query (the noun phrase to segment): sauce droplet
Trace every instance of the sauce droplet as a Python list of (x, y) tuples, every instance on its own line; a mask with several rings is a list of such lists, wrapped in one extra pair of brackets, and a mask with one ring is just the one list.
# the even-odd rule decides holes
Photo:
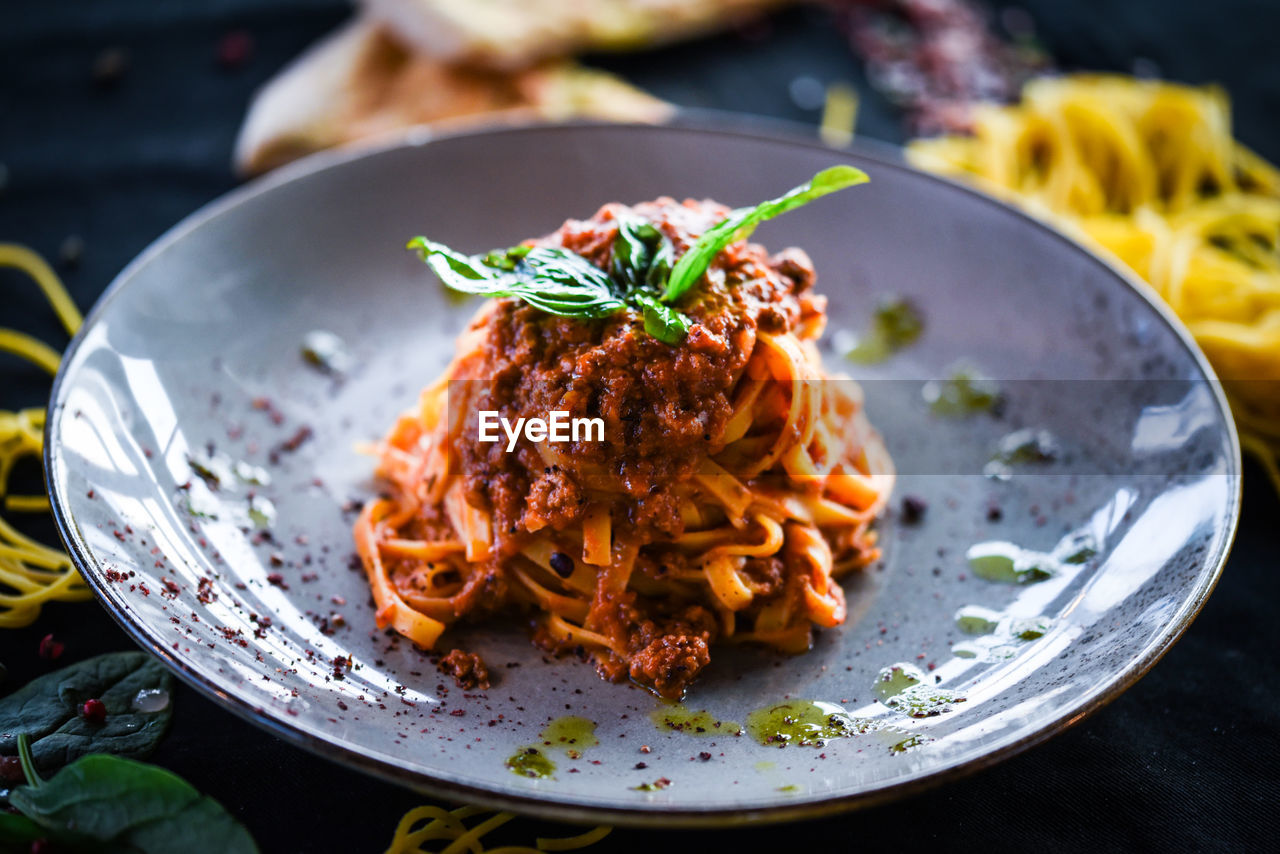
[(976, 369), (965, 366), (955, 367), (947, 380), (930, 380), (922, 387), (922, 396), (933, 414), (945, 417), (962, 417), (978, 413), (998, 410), (1002, 403), (1002, 396), (998, 386), (994, 381), (980, 374)]
[(925, 678), (923, 672), (912, 664), (899, 663), (881, 669), (877, 676), (873, 686), (873, 690), (877, 697), (883, 701), (899, 694), (909, 688), (923, 682)]
[(552, 721), (544, 728), (540, 735), (544, 747), (565, 750), (569, 758), (578, 759), (584, 750), (598, 745), (599, 741), (595, 734), (596, 724), (589, 719), (577, 716), (563, 716)]
[(789, 745), (820, 747), (834, 739), (845, 738), (871, 731), (880, 726), (879, 722), (852, 717), (842, 706), (822, 701), (793, 700), (751, 712), (747, 719), (747, 731), (758, 743), (768, 746), (785, 747)]
[(306, 362), (328, 374), (340, 375), (349, 372), (354, 365), (355, 361), (342, 338), (331, 332), (323, 330), (315, 330), (306, 334), (303, 339), (301, 353)]
[(650, 713), (650, 720), (660, 729), (670, 730), (698, 737), (721, 735), (738, 736), (742, 734), (742, 726), (736, 722), (719, 720), (705, 710), (692, 711), (679, 702), (659, 707)]
[(552, 777), (555, 770), (555, 764), (541, 753), (536, 747), (523, 747), (505, 761), (505, 766), (517, 775), (535, 779), (544, 779)]
[(978, 606), (965, 606), (958, 611), (955, 616), (955, 623), (960, 630), (971, 635), (985, 635), (994, 632), (998, 626), (1001, 616), (998, 612)]
[(988, 581), (1012, 584), (1028, 584), (1046, 580), (1052, 576), (1055, 561), (1052, 556), (1024, 549), (1011, 543), (999, 541), (991, 541), (976, 544), (967, 551), (966, 559), (976, 575)]
[(984, 474), (997, 480), (1008, 480), (1014, 472), (1013, 466), (1033, 464), (1045, 464), (1055, 461), (1059, 455), (1058, 441), (1048, 430), (1026, 428), (1009, 433), (1001, 439), (990, 461), (984, 468)]
[(924, 330), (924, 322), (914, 303), (904, 298), (893, 298), (883, 302), (876, 308), (870, 330), (858, 338), (855, 346), (846, 353), (848, 359), (863, 364), (871, 364), (883, 361), (894, 353), (916, 341)]
[(900, 663), (881, 669), (872, 688), (880, 700), (886, 707), (915, 718), (931, 717), (951, 711), (955, 704), (965, 702), (966, 698), (949, 689), (939, 688), (927, 683), (924, 673), (913, 665)]

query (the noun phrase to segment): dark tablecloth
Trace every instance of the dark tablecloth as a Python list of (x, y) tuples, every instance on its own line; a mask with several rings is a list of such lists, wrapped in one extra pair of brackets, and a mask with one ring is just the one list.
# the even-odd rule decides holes
[[(600, 850), (790, 849), (796, 847), (1010, 851), (1063, 850), (1277, 850), (1280, 846), (1280, 691), (1276, 500), (1259, 468), (1248, 464), (1241, 530), (1222, 581), (1202, 615), (1154, 671), (1109, 707), (1042, 746), (973, 776), (902, 802), (840, 817), (786, 826), (707, 832), (617, 831)], [(253, 89), (350, 12), (337, 0), (219, 0), (168, 4), (147, 0), (9, 0), (0, 36), (0, 239), (21, 242), (54, 259), (71, 235), (84, 241), (79, 264), (62, 270), (77, 301), (87, 308), (118, 271), (165, 228), (236, 184), (229, 165), (233, 137)], [(364, 777), (278, 741), (185, 688), (179, 693), (174, 727), (155, 758), (231, 808), (269, 852), (381, 851), (402, 811), (423, 801), (414, 793)], [(1274, 52), (1280, 5), (1266, 0), (1190, 3), (1033, 0), (1028, 4), (1044, 42), (1064, 67), (1130, 70), (1137, 59), (1176, 80), (1223, 83), (1234, 97), (1238, 135), (1273, 160), (1280, 159), (1280, 65)], [(813, 123), (818, 116), (791, 100), (788, 84), (799, 76), (851, 80), (862, 90), (861, 135), (900, 140), (897, 115), (867, 88), (859, 64), (824, 10), (797, 9), (775, 17), (766, 27), (645, 54), (592, 60), (679, 104), (730, 110)], [(55, 605), (30, 629), (0, 632), (0, 659), (10, 670), (6, 691), (50, 667), (35, 655), (40, 636), (52, 631), (67, 643), (66, 661), (130, 644), (97, 604)], [(0, 271), (0, 325), (22, 327), (60, 346), (65, 338), (35, 291), (12, 272)], [(43, 404), (48, 380), (10, 359), (0, 356), (0, 408)], [(251, 35), (252, 53), (244, 65), (230, 70), (218, 61), (218, 43), (232, 30)], [(113, 86), (92, 71), (104, 48), (122, 48), (128, 66)], [(541, 825), (518, 822), (504, 838), (528, 842)]]

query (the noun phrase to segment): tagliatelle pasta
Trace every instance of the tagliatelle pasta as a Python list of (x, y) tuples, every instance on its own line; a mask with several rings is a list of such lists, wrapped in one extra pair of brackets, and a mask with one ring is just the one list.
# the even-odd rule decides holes
[[(354, 535), (376, 600), (378, 622), (431, 649), (450, 624), (505, 608), (529, 610), (538, 623), (535, 639), (543, 647), (592, 655), (606, 679), (631, 679), (666, 697), (678, 697), (709, 661), (708, 645), (717, 640), (758, 642), (794, 653), (809, 648), (813, 627), (831, 627), (844, 621), (847, 607), (838, 577), (870, 564), (879, 554), (873, 523), (885, 506), (893, 481), (893, 463), (866, 418), (857, 384), (826, 375), (816, 345), (825, 321), (825, 301), (811, 292), (815, 272), (797, 249), (769, 257), (762, 247), (737, 240), (715, 255), (710, 271), (688, 298), (672, 303), (686, 316), (687, 331), (669, 341), (654, 338), (638, 309), (620, 309), (600, 320), (560, 316), (510, 298), (486, 303), (457, 342), (453, 362), (377, 445), (378, 471), (389, 489), (363, 508)], [(591, 220), (570, 223), (536, 245), (572, 251), (590, 277), (615, 268), (622, 222), (645, 222), (652, 240), (670, 240), (675, 262), (728, 211), (715, 203), (660, 200), (635, 206), (607, 205)], [(482, 413), (503, 415), (504, 424), (557, 411), (602, 421), (602, 441), (492, 443), (481, 436)]]
[(975, 183), (981, 189), (1019, 204), (1122, 263), (1151, 283), (1187, 326), (1223, 380), (1245, 447), (1259, 458), (1280, 491), (1280, 253), (1280, 171), (1232, 138), (1229, 102), (1223, 91), (1104, 74), (1039, 79), (1026, 86), (1019, 105), (977, 107), (973, 135), (917, 140), (908, 145), (908, 159), (920, 167)]

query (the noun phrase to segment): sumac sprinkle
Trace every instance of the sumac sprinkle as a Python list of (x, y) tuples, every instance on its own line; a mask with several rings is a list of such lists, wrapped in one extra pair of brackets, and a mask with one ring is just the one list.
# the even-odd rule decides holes
[(902, 501), (902, 517), (904, 522), (908, 524), (914, 524), (919, 522), (923, 517), (928, 507), (927, 501), (915, 495), (905, 495)]
[(91, 723), (100, 724), (104, 722), (107, 714), (106, 706), (100, 699), (87, 699), (82, 705), (80, 711), (82, 717)]
[(551, 567), (560, 578), (567, 578), (573, 573), (574, 567), (573, 561), (567, 554), (557, 551), (552, 554), (549, 561)]

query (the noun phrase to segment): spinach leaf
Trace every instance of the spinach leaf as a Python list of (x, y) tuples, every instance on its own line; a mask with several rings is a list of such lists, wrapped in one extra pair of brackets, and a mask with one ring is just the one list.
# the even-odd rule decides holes
[[(142, 652), (121, 652), (102, 655), (39, 677), (0, 701), (0, 755), (17, 755), (17, 735), (21, 732), (30, 735), (35, 768), (47, 774), (86, 754), (104, 752), (130, 757), (148, 756), (166, 731), (172, 714), (171, 705), (157, 711), (145, 712), (134, 709), (134, 700), (142, 690), (172, 692), (172, 676), (159, 662)], [(101, 723), (90, 722), (79, 714), (83, 702), (93, 697), (103, 702), (107, 715)]]
[(450, 289), (490, 297), (516, 297), (545, 312), (559, 316), (583, 318), (602, 318), (625, 308), (625, 303), (616, 295), (609, 274), (569, 250), (553, 247), (522, 248), (501, 253), (491, 252), (484, 256), (467, 256), (422, 237), (416, 237), (408, 244), (408, 248), (418, 250), (426, 263)]
[[(28, 844), (46, 836), (46, 832), (37, 824), (25, 816), (17, 814), (0, 811), (0, 850), (10, 850), (2, 846), (11, 846), (23, 843)], [(12, 849), (27, 851), (26, 847)]]
[(679, 259), (672, 270), (662, 300), (668, 303), (678, 300), (703, 276), (716, 254), (729, 244), (749, 236), (759, 223), (804, 205), (822, 196), (867, 181), (868, 177), (862, 171), (848, 165), (837, 165), (819, 172), (809, 181), (791, 190), (780, 197), (763, 202), (753, 207), (735, 209), (722, 221), (705, 232)]
[(248, 831), (219, 805), (173, 773), (157, 767), (109, 755), (87, 755), (68, 766), (38, 787), (24, 786), (13, 789), (9, 802), (53, 840), (84, 850), (118, 850), (147, 853), (181, 851), (185, 854), (234, 854), (258, 851)]

